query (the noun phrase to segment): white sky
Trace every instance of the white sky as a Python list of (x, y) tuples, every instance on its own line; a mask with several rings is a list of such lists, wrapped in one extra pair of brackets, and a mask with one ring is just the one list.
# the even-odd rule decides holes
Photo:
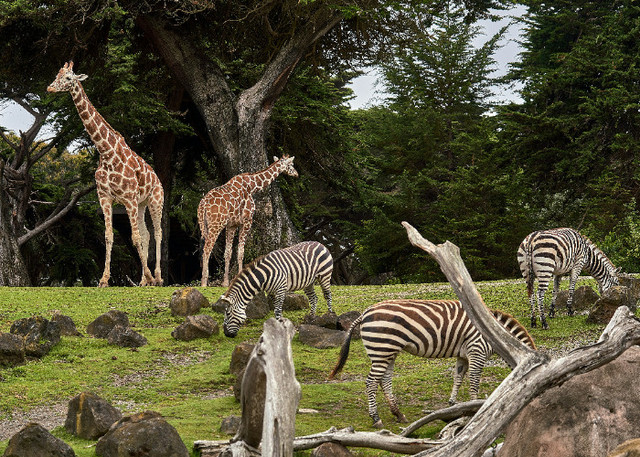
[[(376, 90), (376, 81), (378, 77), (375, 69), (370, 69), (367, 73), (355, 79), (349, 86), (354, 91), (355, 97), (349, 103), (352, 109), (357, 109), (381, 103), (383, 98)], [(502, 46), (495, 55), (497, 66), (496, 75), (502, 75), (506, 73), (509, 63), (517, 61), (520, 47), (517, 41), (520, 34), (520, 25), (514, 22), (509, 28), (503, 40)], [(30, 126), (33, 119), (27, 112), (14, 103), (0, 104), (0, 126), (4, 127), (15, 132), (19, 130), (26, 131)], [(512, 17), (520, 17), (525, 11), (524, 6), (519, 6), (512, 10), (504, 12), (505, 18), (498, 22), (483, 21), (479, 25), (485, 29), (485, 34), (478, 37), (477, 41), (479, 45), (483, 43), (503, 26), (508, 24)], [(521, 100), (514, 89), (496, 88), (496, 100), (501, 101), (516, 101)]]

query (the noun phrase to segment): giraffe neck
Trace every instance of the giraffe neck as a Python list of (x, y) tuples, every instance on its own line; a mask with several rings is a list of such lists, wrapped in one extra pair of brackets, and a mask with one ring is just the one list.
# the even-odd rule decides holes
[(250, 193), (256, 192), (265, 188), (273, 182), (281, 172), (278, 167), (278, 162), (275, 162), (265, 169), (261, 171), (248, 175), (247, 183), (247, 187)]
[[(90, 101), (83, 88), (80, 82), (76, 82), (75, 86), (70, 91), (72, 97), (79, 115), (86, 130), (101, 155), (113, 152), (115, 143), (120, 135), (116, 132), (95, 108)], [(115, 137), (110, 141), (109, 134), (111, 134)]]

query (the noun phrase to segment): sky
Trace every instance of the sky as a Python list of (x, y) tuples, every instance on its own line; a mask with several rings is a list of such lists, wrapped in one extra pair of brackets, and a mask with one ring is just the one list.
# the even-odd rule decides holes
[[(349, 86), (354, 91), (355, 97), (349, 103), (352, 109), (358, 109), (383, 103), (384, 95), (376, 91), (376, 81), (378, 77), (375, 69), (368, 69), (363, 75), (355, 79)], [(503, 41), (502, 46), (497, 52), (495, 58), (498, 65), (494, 76), (504, 75), (508, 69), (509, 63), (517, 61), (519, 52), (521, 48), (517, 42), (520, 34), (520, 25), (512, 22)], [(20, 130), (25, 131), (29, 128), (33, 119), (30, 115), (16, 104), (0, 104), (0, 126), (16, 132)], [(504, 19), (498, 22), (483, 21), (478, 24), (485, 30), (485, 34), (478, 37), (477, 44), (482, 44), (502, 27), (510, 22), (512, 17), (519, 17), (525, 12), (524, 7), (519, 5), (512, 10), (504, 12)], [(496, 101), (519, 101), (520, 99), (515, 88), (496, 88)]]

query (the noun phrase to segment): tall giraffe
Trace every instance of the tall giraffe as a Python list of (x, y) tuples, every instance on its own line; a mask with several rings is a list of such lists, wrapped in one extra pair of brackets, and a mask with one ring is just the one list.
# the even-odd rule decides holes
[[(153, 170), (142, 158), (129, 148), (124, 139), (98, 112), (88, 98), (80, 82), (88, 78), (83, 74), (76, 75), (73, 71), (73, 62), (68, 62), (60, 70), (55, 80), (47, 88), (47, 92), (70, 92), (85, 129), (94, 143), (99, 153), (99, 161), (95, 176), (97, 191), (105, 222), (105, 236), (106, 250), (104, 271), (98, 287), (107, 287), (110, 276), (111, 249), (113, 245), (112, 206), (114, 202), (121, 203), (126, 209), (130, 222), (133, 242), (139, 255), (142, 266), (142, 277), (140, 285), (162, 285), (161, 266), (160, 267), (162, 234), (161, 223), (164, 195), (163, 189), (158, 177)], [(150, 236), (145, 223), (145, 213), (148, 206), (153, 223), (156, 255), (155, 278), (147, 265)]]
[(226, 228), (225, 267), (223, 282), (223, 287), (227, 287), (229, 283), (229, 270), (234, 236), (239, 227), (237, 256), (239, 272), (242, 268), (245, 242), (250, 230), (255, 209), (253, 194), (258, 191), (265, 188), (283, 172), (296, 178), (298, 174), (293, 165), (294, 157), (285, 156), (280, 159), (274, 157), (275, 162), (263, 170), (255, 173), (244, 173), (233, 177), (225, 184), (210, 190), (200, 202), (197, 213), (201, 236), (204, 240), (202, 264), (202, 275), (201, 286), (207, 286), (209, 271), (209, 259), (216, 241), (222, 230)]

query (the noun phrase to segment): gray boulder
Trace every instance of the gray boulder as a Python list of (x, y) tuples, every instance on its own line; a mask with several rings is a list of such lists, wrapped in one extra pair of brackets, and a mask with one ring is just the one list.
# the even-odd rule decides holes
[(71, 447), (59, 439), (55, 437), (39, 424), (35, 423), (30, 423), (17, 433), (10, 438), (8, 445), (2, 457), (75, 457), (75, 454)]
[[(349, 311), (338, 316), (337, 329), (339, 330), (348, 331), (354, 321), (360, 317), (361, 313), (355, 310), (353, 311)], [(360, 325), (352, 331), (352, 339), (360, 339)]]
[(10, 367), (24, 364), (26, 361), (25, 356), (24, 337), (10, 333), (0, 333), (0, 366)]
[(50, 351), (52, 347), (60, 341), (60, 328), (56, 323), (48, 320), (41, 316), (37, 316), (18, 320), (13, 323), (10, 329), (10, 333), (24, 337), (25, 355), (35, 357), (41, 357), (45, 355)]
[(189, 457), (189, 452), (174, 427), (167, 423), (159, 413), (148, 411), (123, 418), (114, 424), (107, 433), (98, 440), (95, 450), (96, 456), (107, 457), (128, 457), (132, 456), (147, 457)]
[[(572, 304), (572, 308), (577, 312), (589, 310), (596, 302), (600, 297), (592, 287), (588, 286), (581, 286), (575, 290)], [(559, 314), (563, 312), (566, 308), (569, 292), (567, 289), (559, 291), (556, 298), (556, 312)]]
[(353, 455), (346, 447), (340, 444), (336, 443), (325, 443), (314, 449), (314, 451), (310, 454), (314, 457), (349, 457)]
[(75, 324), (71, 317), (57, 313), (55, 313), (52, 317), (51, 321), (56, 323), (60, 329), (61, 336), (83, 336), (77, 329)]
[(591, 310), (587, 319), (587, 323), (592, 323), (607, 324), (619, 306), (628, 306), (633, 313), (636, 309), (636, 300), (631, 295), (630, 289), (624, 286), (615, 286), (611, 288), (598, 300), (596, 302)]
[(306, 345), (321, 349), (338, 347), (342, 345), (346, 334), (346, 332), (338, 330), (334, 330), (314, 325), (308, 325), (302, 324), (298, 330), (298, 335), (300, 342)]
[(232, 415), (227, 417), (223, 419), (220, 428), (220, 432), (226, 435), (235, 435), (239, 428), (242, 420), (240, 416), (236, 416)]
[(551, 388), (540, 395), (524, 408), (506, 428), (504, 444), (497, 456), (502, 457), (537, 457), (541, 455), (559, 457), (599, 457), (604, 456), (622, 442), (640, 436), (640, 391), (637, 387), (637, 381), (640, 376), (640, 348), (635, 345), (613, 361), (587, 373), (573, 377), (560, 386)]
[(75, 435), (88, 440), (95, 440), (107, 433), (112, 424), (113, 424), (122, 418), (122, 413), (105, 400), (90, 392), (83, 392), (69, 401), (68, 411), (65, 423), (65, 428), (70, 434)]
[(107, 338), (112, 329), (117, 325), (120, 325), (124, 327), (129, 327), (129, 320), (127, 314), (118, 310), (111, 310), (106, 313), (101, 315), (88, 325), (87, 329), (87, 333), (92, 336), (99, 338)]
[(336, 330), (338, 326), (338, 316), (334, 313), (330, 313), (328, 312), (322, 315), (314, 315), (308, 314), (304, 316), (303, 323), (305, 325), (312, 325), (334, 330)]
[(207, 338), (214, 334), (219, 334), (219, 325), (212, 316), (201, 314), (199, 315), (191, 316), (187, 316), (182, 324), (175, 328), (171, 335), (176, 339), (184, 341), (190, 341), (199, 338)]
[(197, 314), (201, 308), (209, 307), (209, 302), (200, 291), (192, 287), (188, 287), (174, 291), (170, 303), (170, 307), (172, 315), (177, 316), (188, 316)]
[(147, 344), (147, 339), (143, 336), (129, 327), (125, 327), (121, 325), (116, 325), (109, 333), (107, 336), (107, 340), (109, 344), (124, 347), (135, 348), (143, 346)]
[[(301, 310), (309, 308), (309, 302), (307, 296), (303, 294), (297, 293), (286, 293), (283, 303), (283, 311), (294, 311)], [(274, 310), (274, 302), (273, 297), (269, 297), (268, 301), (269, 303), (269, 309)]]
[(239, 401), (240, 400), (241, 386), (245, 370), (252, 353), (255, 346), (254, 344), (247, 342), (243, 342), (236, 346), (232, 352), (230, 364), (230, 373), (236, 377), (233, 388), (234, 397)]

